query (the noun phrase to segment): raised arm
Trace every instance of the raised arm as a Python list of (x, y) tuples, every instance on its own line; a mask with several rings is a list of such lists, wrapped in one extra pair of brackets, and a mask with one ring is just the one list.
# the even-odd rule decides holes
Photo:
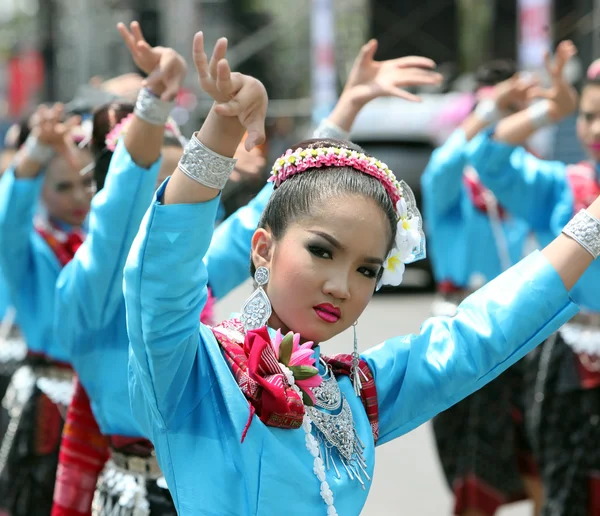
[(233, 169), (233, 155), (244, 133), (248, 130), (247, 149), (264, 140), (264, 123), (268, 98), (261, 83), (250, 77), (231, 72), (225, 58), (227, 40), (219, 39), (209, 64), (204, 53), (202, 32), (194, 38), (194, 57), (202, 87), (216, 102), (201, 129), (188, 144), (178, 167), (164, 187), (159, 190), (134, 242), (127, 261), (124, 286), (131, 351), (130, 356), (132, 406), (142, 424), (154, 417), (160, 426), (168, 425), (189, 412), (211, 387), (210, 366), (200, 358), (199, 345), (211, 337), (210, 330), (200, 326), (199, 319), (207, 297), (207, 273), (203, 260), (211, 241), (220, 192)]
[(577, 307), (571, 303), (568, 293), (600, 252), (600, 197), (588, 209), (577, 214), (555, 240), (540, 252), (534, 253), (504, 273), (464, 301), (453, 318), (432, 318), (423, 325), (420, 335), (395, 338), (366, 353), (365, 357), (375, 373), (379, 404), (382, 415), (380, 420), (383, 443), (412, 429), (481, 387), (523, 357), (577, 313)]
[(128, 253), (143, 216), (151, 202), (160, 168), (160, 154), (163, 143), (165, 123), (174, 105), (174, 99), (185, 77), (186, 67), (182, 57), (170, 48), (150, 48), (143, 38), (138, 24), (134, 21), (131, 33), (120, 23), (119, 29), (138, 67), (149, 75), (147, 87), (139, 93), (137, 104), (131, 119), (122, 121), (126, 126), (111, 161), (104, 188), (93, 200), (87, 239), (67, 266), (62, 271), (57, 284), (56, 328), (66, 346), (85, 345), (87, 341), (76, 337), (77, 328), (94, 330), (105, 326), (123, 301), (123, 271)]
[(578, 52), (571, 41), (562, 41), (557, 48), (554, 60), (547, 54), (545, 60), (546, 71), (551, 80), (551, 86), (548, 90), (540, 87), (533, 88), (530, 92), (530, 97), (545, 99), (531, 106), (527, 109), (508, 117), (498, 124), (494, 134), (494, 140), (511, 145), (523, 145), (531, 135), (541, 127), (548, 124), (557, 122), (568, 116), (576, 110), (578, 98), (577, 93), (564, 77), (563, 73), (566, 63)]
[(431, 71), (436, 66), (433, 61), (424, 57), (412, 56), (382, 61), (375, 61), (374, 56), (377, 49), (377, 41), (372, 39), (362, 47), (354, 62), (342, 93), (334, 109), (317, 131), (313, 137), (330, 137), (348, 140), (352, 126), (357, 115), (364, 106), (375, 98), (387, 96), (402, 98), (411, 101), (421, 101), (419, 97), (404, 90), (405, 87), (439, 84), (443, 78), (441, 74)]
[(480, 101), (477, 107), (448, 138), (445, 143), (434, 151), (421, 178), (422, 190), (428, 221), (444, 215), (459, 202), (464, 170), (468, 163), (467, 156), (467, 145), (475, 136), (493, 124), (504, 118), (510, 111), (523, 106), (528, 93), (534, 85), (534, 81), (520, 78), (517, 73), (513, 77), (496, 85), (491, 96)]
[(63, 124), (63, 106), (58, 104), (52, 107), (40, 106), (32, 118), (33, 127), (31, 133), (19, 155), (18, 163), (5, 172), (0, 180), (0, 269), (4, 270), (10, 291), (15, 294), (32, 265), (31, 252), (31, 240), (33, 228), (33, 220), (38, 208), (44, 180), (43, 171), (55, 156), (60, 155), (75, 166), (78, 160), (70, 134), (71, 128), (79, 122), (78, 118), (72, 118)]
[(565, 166), (562, 162), (542, 160), (534, 156), (523, 147), (517, 147), (496, 141), (491, 132), (485, 131), (474, 138), (467, 148), (468, 161), (478, 173), (482, 181), (495, 195), (501, 204), (512, 214), (526, 221), (533, 230), (546, 231), (551, 229), (557, 206), (563, 203), (569, 204), (571, 195), (567, 181)]

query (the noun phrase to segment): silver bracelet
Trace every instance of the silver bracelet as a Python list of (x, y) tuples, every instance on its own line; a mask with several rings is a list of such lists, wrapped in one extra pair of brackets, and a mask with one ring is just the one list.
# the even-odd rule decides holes
[(143, 88), (139, 93), (137, 99), (134, 112), (137, 117), (153, 125), (164, 126), (169, 118), (171, 112), (175, 105), (174, 101), (171, 102), (163, 101), (146, 88)]
[(550, 100), (544, 98), (543, 100), (536, 102), (527, 108), (527, 112), (529, 116), (530, 120), (532, 124), (536, 129), (540, 129), (553, 123), (552, 119), (550, 115)]
[(207, 187), (222, 190), (234, 169), (237, 159), (225, 157), (218, 154), (209, 149), (199, 141), (194, 134), (186, 146), (182, 157), (179, 163), (179, 169), (190, 178)]
[(55, 154), (54, 150), (51, 146), (41, 143), (36, 136), (29, 135), (24, 144), (24, 151), (28, 158), (43, 165), (47, 164), (51, 161)]
[(475, 110), (475, 115), (483, 121), (489, 124), (493, 124), (501, 120), (504, 115), (499, 108), (496, 102), (492, 99), (484, 99), (479, 102)]
[(319, 125), (316, 129), (313, 134), (313, 139), (334, 139), (346, 141), (350, 141), (350, 133), (346, 131), (341, 128), (336, 124), (325, 118)]
[(577, 213), (565, 227), (562, 232), (577, 242), (596, 259), (600, 256), (600, 221), (586, 210), (582, 209)]

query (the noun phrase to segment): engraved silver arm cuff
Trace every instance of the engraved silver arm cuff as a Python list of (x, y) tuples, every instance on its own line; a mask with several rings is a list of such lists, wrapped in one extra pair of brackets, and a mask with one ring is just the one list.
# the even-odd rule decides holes
[(25, 152), (28, 158), (42, 165), (46, 165), (51, 161), (55, 154), (55, 152), (53, 148), (40, 142), (37, 137), (30, 135), (26, 140), (24, 147)]
[(175, 101), (169, 102), (163, 101), (146, 88), (142, 88), (139, 92), (136, 103), (134, 112), (136, 116), (150, 124), (160, 126), (164, 126), (166, 123), (172, 110), (175, 105)]
[(223, 189), (229, 177), (234, 169), (237, 159), (225, 157), (218, 154), (209, 149), (200, 142), (194, 134), (186, 146), (182, 157), (179, 163), (179, 169), (190, 178), (207, 187), (219, 190)]
[(600, 220), (591, 215), (588, 211), (583, 209), (578, 212), (564, 228), (563, 233), (577, 242), (596, 259), (600, 256)]
[(344, 130), (334, 123), (327, 119), (324, 119), (315, 130), (313, 134), (313, 138), (328, 138), (340, 140), (349, 141), (350, 139), (350, 133)]

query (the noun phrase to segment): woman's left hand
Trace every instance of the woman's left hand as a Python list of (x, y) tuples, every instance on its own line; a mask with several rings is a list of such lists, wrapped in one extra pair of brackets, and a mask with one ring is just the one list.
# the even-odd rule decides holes
[(408, 92), (403, 88), (415, 86), (437, 85), (442, 82), (443, 76), (433, 70), (436, 66), (435, 62), (428, 58), (416, 56), (409, 56), (383, 61), (374, 61), (374, 55), (377, 49), (377, 41), (373, 38), (363, 46), (356, 58), (346, 83), (343, 94), (351, 97), (356, 104), (363, 105), (378, 97), (387, 96), (397, 97), (412, 101), (421, 101), (418, 96)]

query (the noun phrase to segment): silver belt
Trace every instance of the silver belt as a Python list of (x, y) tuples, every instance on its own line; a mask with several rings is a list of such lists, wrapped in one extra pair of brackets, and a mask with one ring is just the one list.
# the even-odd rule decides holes
[(111, 458), (115, 466), (119, 469), (133, 475), (142, 476), (148, 479), (157, 479), (163, 476), (162, 472), (154, 455), (147, 457), (141, 457), (133, 455), (128, 455), (112, 450), (111, 454)]

